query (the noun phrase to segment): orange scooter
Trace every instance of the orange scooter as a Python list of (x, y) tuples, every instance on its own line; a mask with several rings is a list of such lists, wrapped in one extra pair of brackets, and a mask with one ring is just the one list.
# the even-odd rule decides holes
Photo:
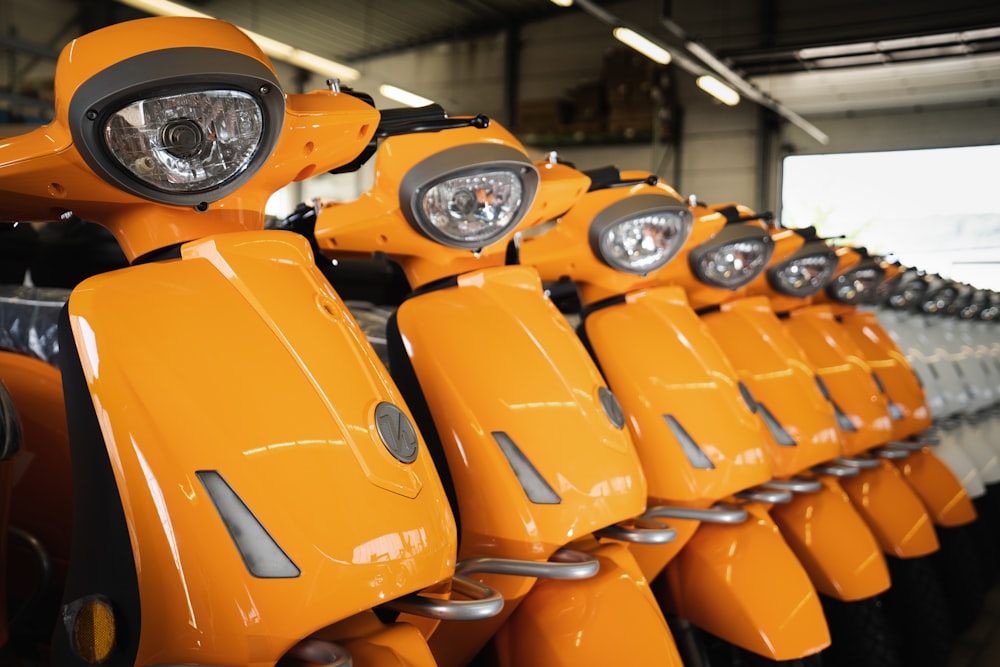
[[(631, 231), (666, 210), (688, 211), (676, 192), (648, 173), (594, 170), (590, 192), (543, 234), (527, 229), (521, 244), (521, 260), (538, 268), (556, 290), (568, 280), (578, 288), (581, 318), (579, 330), (617, 396), (632, 429), (648, 480), (651, 509), (646, 516), (669, 517), (680, 534), (670, 549), (643, 548), (637, 552), (648, 578), (662, 576), (657, 586), (661, 602), (688, 630), (691, 625), (764, 659), (787, 660), (812, 656), (829, 644), (829, 636), (814, 585), (825, 585), (847, 596), (870, 596), (888, 587), (888, 576), (873, 537), (848, 502), (815, 480), (789, 476), (774, 480), (774, 466), (753, 402), (736, 373), (691, 307), (748, 281), (764, 269), (773, 247), (769, 233), (760, 227), (710, 211), (696, 217), (691, 235), (684, 247), (653, 235), (641, 236)], [(767, 511), (785, 504), (796, 507), (804, 502), (816, 512), (803, 526), (815, 538), (789, 545)], [(733, 660), (730, 648), (710, 638), (684, 656), (692, 664)], [(829, 548), (857, 530), (861, 536), (846, 548)], [(613, 252), (616, 235), (630, 241), (629, 252)]]
[[(342, 665), (435, 665), (421, 633), (410, 624), (382, 621), (377, 614), (396, 605), (435, 618), (480, 618), (500, 612), (503, 598), (481, 584), (454, 576), (457, 529), (432, 461), (401, 396), (337, 295), (317, 270), (306, 241), (288, 232), (263, 230), (265, 201), (280, 186), (347, 163), (365, 148), (378, 124), (380, 114), (366, 102), (336, 89), (284, 96), (266, 56), (241, 31), (228, 24), (204, 19), (162, 18), (118, 24), (72, 41), (57, 62), (55, 121), (0, 145), (2, 220), (13, 221), (82, 217), (110, 228), (132, 265), (88, 279), (73, 290), (58, 319), (58, 369), (30, 355), (36, 346), (0, 353), (0, 372), (24, 425), (25, 446), (15, 462), (19, 476), (37, 487), (16, 486), (13, 503), (28, 497), (72, 515), (72, 539), (61, 603), (49, 619), (52, 636), (38, 655), (60, 665), (269, 664)], [(1, 303), (3, 310), (38, 306), (22, 293)], [(72, 505), (59, 505), (57, 493), (72, 485)], [(476, 600), (451, 599), (447, 589), (472, 593)], [(53, 460), (68, 467), (39, 470)]]
[[(891, 422), (884, 396), (875, 389), (870, 370), (857, 355), (848, 358), (834, 342), (839, 331), (829, 332), (829, 324), (837, 324), (820, 309), (808, 306), (808, 300), (831, 280), (838, 262), (836, 252), (809, 230), (774, 230), (776, 253), (766, 274), (746, 288), (746, 296), (723, 305), (720, 311), (703, 316), (757, 399), (770, 407), (774, 418), (787, 433), (812, 433), (814, 428), (823, 428), (843, 444), (840, 455), (813, 469), (823, 475), (842, 476), (839, 483), (871, 529), (888, 558), (893, 584), (885, 596), (890, 618), (901, 636), (905, 659), (935, 665), (946, 659), (950, 648), (950, 627), (937, 574), (925, 557), (939, 549), (932, 522), (919, 497), (887, 459), (865, 455), (869, 449), (884, 444), (891, 434)], [(815, 427), (802, 420), (810, 408), (816, 416)], [(800, 378), (794, 391), (786, 384), (793, 377)], [(899, 456), (896, 450), (884, 456)]]
[[(420, 127), (387, 127), (375, 152), (375, 185), (355, 201), (306, 207), (290, 223), (314, 237), (320, 252), (340, 262), (378, 254), (399, 266), (412, 290), (371, 335), (385, 340), (389, 366), (434, 454), (460, 526), (459, 557), (474, 566), (464, 571), (504, 593), (505, 613), (477, 624), (438, 624), (428, 641), (440, 665), (465, 665), (471, 660), (501, 665), (681, 664), (669, 629), (627, 545), (637, 542), (664, 544), (675, 537), (675, 530), (656, 521), (637, 518), (646, 508), (646, 482), (619, 405), (576, 336), (543, 293), (537, 272), (526, 266), (506, 265), (507, 241), (519, 230), (560, 215), (589, 187), (587, 176), (556, 162), (532, 163), (512, 134), (484, 118), (450, 118), (432, 109)], [(683, 234), (681, 219), (663, 222), (665, 234)]]

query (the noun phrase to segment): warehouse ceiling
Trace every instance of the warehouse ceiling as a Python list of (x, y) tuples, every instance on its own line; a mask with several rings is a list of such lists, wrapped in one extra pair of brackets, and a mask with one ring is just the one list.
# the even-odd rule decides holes
[[(700, 43), (767, 94), (802, 115), (856, 112), (874, 109), (965, 103), (1000, 103), (1000, 4), (994, 0), (955, 0), (945, 3), (926, 0), (886, 0), (876, 3), (859, 0), (641, 0), (589, 0), (612, 16), (619, 17), (683, 55), (685, 38)], [(377, 56), (402, 53), (423, 46), (511, 30), (567, 12), (583, 12), (579, 5), (563, 9), (546, 0), (340, 0), (331, 3), (312, 0), (185, 0), (182, 4), (319, 55), (357, 67)], [(24, 29), (9, 26), (0, 44), (41, 57), (54, 54), (74, 34), (145, 14), (113, 0), (72, 2), (4, 0), (0, 6), (10, 25), (12, 16), (44, 12), (55, 27), (42, 38), (32, 39)], [(75, 7), (74, 13), (44, 8), (50, 2), (59, 7)], [(687, 33), (679, 37), (671, 24)]]

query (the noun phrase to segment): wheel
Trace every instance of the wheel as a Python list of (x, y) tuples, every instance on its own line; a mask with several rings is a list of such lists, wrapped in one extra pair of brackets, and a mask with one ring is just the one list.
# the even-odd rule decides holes
[(983, 605), (987, 581), (983, 573), (982, 561), (971, 532), (972, 527), (967, 525), (949, 528), (937, 528), (940, 550), (932, 557), (944, 589), (949, 608), (954, 632), (958, 634), (972, 626), (978, 617)]
[(954, 636), (947, 601), (940, 578), (929, 557), (902, 559), (887, 556), (892, 586), (883, 596), (886, 616), (893, 630), (899, 638), (900, 651), (904, 664), (914, 667), (943, 667), (947, 664)]
[(832, 644), (823, 654), (826, 667), (901, 667), (903, 663), (900, 654), (899, 640), (886, 616), (882, 596), (875, 596), (855, 601), (842, 601), (821, 595), (820, 597), (831, 635)]

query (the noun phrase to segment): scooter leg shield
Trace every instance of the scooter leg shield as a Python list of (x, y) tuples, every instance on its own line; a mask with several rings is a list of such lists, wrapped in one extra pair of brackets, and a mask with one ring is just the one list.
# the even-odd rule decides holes
[(893, 462), (905, 479), (922, 500), (935, 525), (945, 527), (954, 527), (968, 524), (974, 521), (977, 516), (975, 508), (969, 495), (961, 483), (948, 467), (929, 449), (929, 448), (925, 447), (911, 452), (909, 458)]
[(856, 508), (868, 524), (884, 552), (899, 558), (912, 558), (926, 555), (937, 551), (939, 547), (932, 520), (919, 497), (905, 481), (901, 473), (889, 462), (881, 461), (879, 467), (861, 470), (858, 475), (841, 479), (841, 484)]
[(812, 493), (796, 493), (790, 502), (774, 505), (770, 513), (785, 539), (807, 571), (818, 592), (842, 601), (851, 601), (874, 596), (886, 590), (890, 585), (889, 572), (880, 547), (868, 526), (858, 513), (836, 480), (824, 477), (822, 490)]
[(940, 439), (938, 443), (933, 446), (933, 452), (953, 473), (960, 481), (967, 493), (973, 500), (983, 497), (986, 493), (986, 485), (975, 463), (953, 438), (947, 437)]
[(667, 624), (647, 583), (626, 547), (616, 543), (592, 545), (589, 550), (600, 562), (599, 573), (592, 578), (573, 581), (539, 580), (494, 638), (497, 663), (503, 667), (545, 667), (564, 665), (603, 667), (607, 665), (646, 665), (681, 666), (682, 662)]
[(677, 616), (726, 641), (763, 656), (778, 660), (796, 659), (819, 652), (830, 644), (830, 636), (817, 593), (805, 570), (761, 505), (746, 505), (751, 517), (741, 524), (703, 524), (687, 546), (666, 568), (666, 579), (670, 587), (661, 598)]

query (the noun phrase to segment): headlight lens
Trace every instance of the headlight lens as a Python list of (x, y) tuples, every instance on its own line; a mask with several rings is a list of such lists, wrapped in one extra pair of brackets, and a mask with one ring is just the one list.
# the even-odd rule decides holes
[(764, 270), (773, 253), (774, 247), (773, 239), (765, 232), (753, 225), (729, 225), (713, 238), (692, 250), (689, 255), (689, 262), (692, 271), (699, 280), (711, 286), (734, 290), (748, 284)]
[(491, 170), (469, 175), (454, 177), (440, 182), (427, 189), (420, 198), (418, 217), (451, 245), (478, 248), (488, 245), (505, 235), (510, 228), (520, 220), (519, 214), (524, 200), (524, 185), (520, 172), (509, 170)]
[(637, 195), (620, 200), (602, 210), (591, 223), (590, 232), (591, 245), (597, 256), (614, 269), (624, 272), (645, 275), (662, 267), (676, 254), (690, 233), (693, 215), (679, 201), (664, 195), (651, 194), (647, 195)]
[(885, 275), (885, 270), (872, 260), (862, 260), (859, 265), (836, 277), (827, 288), (827, 294), (832, 298), (845, 304), (856, 304), (869, 301), (875, 294)]
[(922, 299), (928, 288), (927, 282), (919, 277), (915, 277), (911, 274), (904, 273), (893, 280), (887, 300), (888, 305), (895, 309), (907, 309)]
[(945, 309), (954, 301), (958, 294), (957, 288), (951, 286), (946, 286), (941, 288), (929, 291), (922, 301), (921, 308), (925, 313), (932, 314), (938, 313)]
[(206, 91), (138, 100), (110, 115), (104, 126), (104, 140), (109, 151), (131, 175), (147, 185), (167, 193), (194, 193), (208, 191), (231, 180), (246, 169), (259, 148), (263, 134), (264, 114), (257, 100), (247, 93), (231, 90)]
[(437, 243), (454, 248), (478, 250), (498, 242), (519, 224), (530, 207), (537, 192), (540, 178), (537, 170), (524, 153), (510, 146), (487, 143), (474, 143), (455, 146), (434, 153), (410, 168), (401, 181), (399, 193), (401, 211), (414, 228)]
[(838, 261), (835, 253), (824, 245), (820, 250), (807, 250), (805, 246), (787, 260), (767, 270), (767, 279), (772, 288), (781, 293), (794, 297), (805, 298), (820, 290), (829, 280), (835, 269)]

